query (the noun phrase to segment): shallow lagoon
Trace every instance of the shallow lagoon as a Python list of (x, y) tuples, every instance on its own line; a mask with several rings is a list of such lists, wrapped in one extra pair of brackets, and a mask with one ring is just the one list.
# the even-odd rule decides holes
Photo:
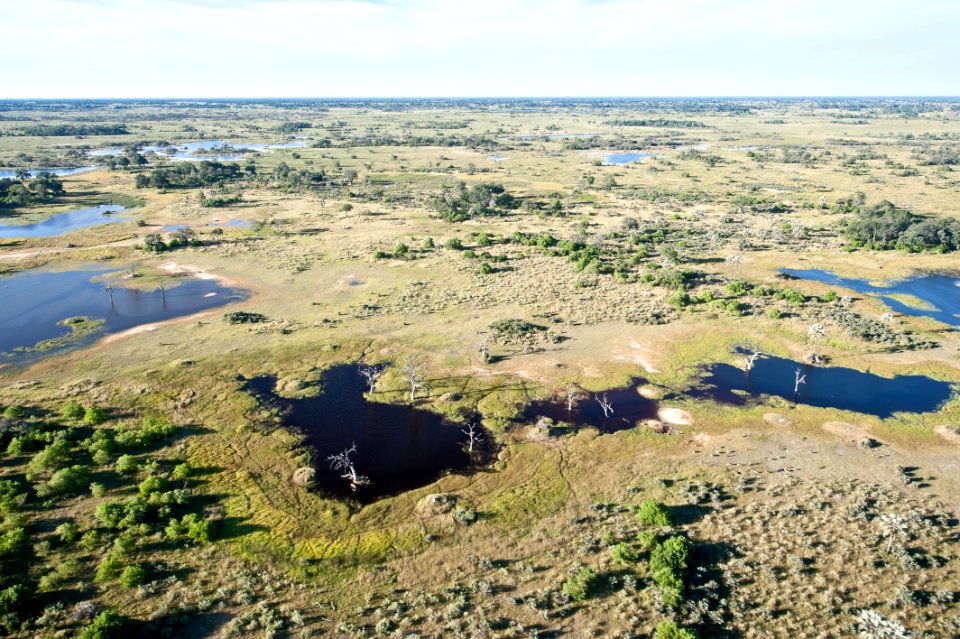
[[(100, 267), (92, 267), (69, 271), (31, 270), (0, 278), (0, 362), (24, 362), (68, 348), (86, 345), (106, 334), (121, 331), (144, 324), (158, 322), (203, 311), (246, 299), (248, 292), (228, 288), (211, 279), (179, 277), (169, 283), (164, 294), (159, 288), (147, 290), (124, 287), (122, 281), (113, 280), (112, 301), (99, 278), (119, 271)], [(103, 322), (101, 327), (80, 339), (67, 339), (61, 348), (55, 346), (42, 352), (30, 351), (40, 342), (70, 337), (71, 330), (59, 322), (72, 317), (85, 317)]]
[[(781, 273), (793, 277), (848, 288), (861, 293), (877, 297), (895, 311), (912, 316), (928, 317), (955, 327), (960, 325), (960, 278), (941, 274), (920, 275), (901, 280), (888, 281), (881, 286), (876, 286), (865, 280), (840, 277), (831, 272), (817, 269), (802, 270), (792, 269), (781, 269)], [(929, 308), (919, 308), (905, 303), (901, 300), (895, 299), (890, 295), (909, 295), (923, 302)]]
[[(101, 167), (91, 165), (82, 167), (66, 168), (34, 169), (29, 171), (29, 177), (35, 177), (40, 173), (49, 173), (58, 177), (62, 177), (90, 171)], [(17, 169), (0, 169), (0, 179), (16, 177)]]
[(833, 408), (888, 418), (899, 412), (920, 413), (936, 411), (954, 396), (956, 385), (924, 376), (910, 375), (887, 378), (871, 373), (843, 367), (812, 367), (788, 359), (770, 356), (760, 356), (749, 376), (744, 369), (730, 364), (720, 363), (707, 366), (698, 386), (690, 391), (690, 395), (728, 404), (745, 405), (756, 402), (761, 395), (776, 396), (793, 402), (796, 370), (800, 370), (806, 381), (800, 385), (796, 399), (798, 403), (825, 408)]
[(646, 158), (653, 157), (653, 154), (639, 153), (618, 153), (605, 156), (604, 164), (609, 165), (624, 165), (639, 162)]
[(129, 218), (117, 217), (109, 214), (125, 211), (124, 207), (117, 205), (102, 205), (93, 207), (85, 208), (54, 215), (37, 223), (0, 225), (0, 239), (48, 237), (57, 236), (84, 228), (129, 220)]

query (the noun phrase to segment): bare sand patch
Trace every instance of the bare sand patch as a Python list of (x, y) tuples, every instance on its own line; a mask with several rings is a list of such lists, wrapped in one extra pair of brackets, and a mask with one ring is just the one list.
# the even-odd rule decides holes
[(960, 445), (960, 432), (956, 431), (957, 427), (945, 424), (935, 426), (934, 432), (945, 440), (954, 444)]
[(658, 416), (661, 422), (672, 425), (692, 425), (694, 422), (692, 415), (688, 412), (684, 410), (676, 408), (663, 408), (658, 411)]
[(787, 427), (793, 425), (793, 420), (786, 416), (775, 412), (766, 413), (761, 417), (765, 423), (771, 426)]

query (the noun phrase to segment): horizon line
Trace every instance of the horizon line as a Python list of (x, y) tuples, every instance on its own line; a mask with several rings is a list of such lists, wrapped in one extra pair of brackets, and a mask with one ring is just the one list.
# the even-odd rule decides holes
[(522, 96), (498, 95), (451, 96), (439, 95), (399, 96), (382, 95), (376, 96), (298, 96), (293, 95), (257, 96), (156, 96), (122, 97), (111, 96), (93, 97), (0, 97), (0, 102), (87, 101), (129, 101), (146, 100), (150, 101), (197, 100), (314, 100), (318, 101), (329, 100), (526, 100), (640, 100), (663, 99), (671, 100), (690, 99), (898, 99), (960, 99), (960, 95), (942, 94), (833, 94), (789, 94), (699, 95), (526, 95)]

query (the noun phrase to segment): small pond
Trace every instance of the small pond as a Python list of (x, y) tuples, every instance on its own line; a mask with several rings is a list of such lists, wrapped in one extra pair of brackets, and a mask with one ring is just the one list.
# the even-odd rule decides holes
[(888, 378), (850, 368), (806, 366), (793, 360), (771, 356), (761, 356), (748, 377), (743, 368), (725, 363), (718, 363), (707, 366), (698, 385), (687, 394), (694, 396), (732, 405), (744, 405), (755, 403), (760, 395), (777, 396), (793, 402), (796, 370), (800, 369), (806, 380), (800, 387), (795, 401), (810, 406), (839, 409), (888, 418), (899, 412), (922, 413), (935, 411), (954, 396), (955, 388), (951, 383), (917, 375), (907, 375)]
[(57, 236), (84, 228), (129, 220), (129, 218), (117, 217), (111, 214), (125, 211), (124, 207), (117, 205), (102, 205), (93, 207), (85, 208), (54, 215), (37, 223), (0, 225), (0, 239), (47, 237)]
[[(99, 278), (119, 271), (100, 267), (63, 271), (32, 270), (0, 277), (0, 363), (16, 363), (33, 361), (47, 355), (89, 344), (106, 334), (125, 330), (143, 324), (158, 322), (207, 310), (246, 299), (246, 291), (227, 288), (212, 279), (177, 277), (168, 281), (165, 292), (158, 288), (142, 289), (123, 287), (124, 280), (113, 279), (112, 301)], [(76, 317), (89, 318), (89, 322), (71, 324), (64, 321)]]
[(653, 154), (641, 153), (616, 153), (605, 156), (604, 164), (609, 165), (624, 165), (639, 162), (646, 158), (653, 157)]
[[(465, 449), (466, 437), (460, 425), (448, 422), (439, 414), (406, 404), (392, 404), (369, 401), (363, 396), (367, 386), (355, 363), (335, 366), (323, 372), (319, 383), (321, 390), (317, 397), (294, 399), (280, 397), (275, 391), (276, 377), (268, 376), (246, 380), (245, 388), (261, 401), (281, 409), (284, 414), (284, 424), (303, 432), (305, 444), (314, 450), (318, 488), (323, 492), (368, 503), (382, 497), (430, 484), (443, 474), (452, 470), (467, 470), (472, 462)], [(353, 458), (358, 473), (370, 478), (370, 483), (353, 492), (341, 471), (331, 469), (328, 457), (350, 448), (355, 442), (357, 451)]]
[[(574, 402), (572, 410), (568, 412), (566, 398), (560, 398), (536, 401), (527, 406), (524, 412), (524, 420), (533, 424), (541, 417), (547, 417), (556, 422), (563, 422), (577, 426), (592, 426), (603, 432), (614, 432), (632, 428), (645, 419), (657, 419), (658, 402), (641, 396), (640, 390), (647, 383), (642, 379), (634, 377), (628, 385), (596, 393), (578, 391), (579, 399)], [(604, 398), (610, 405), (612, 411), (606, 416), (600, 402)]]
[[(29, 171), (29, 176), (34, 177), (40, 173), (49, 173), (59, 177), (67, 176), (94, 170), (101, 167), (92, 165), (83, 167), (65, 168), (35, 169)], [(7, 178), (16, 178), (17, 169), (0, 169), (0, 179)]]
[[(906, 315), (928, 317), (952, 326), (960, 326), (960, 278), (942, 274), (926, 274), (899, 280), (886, 281), (882, 286), (876, 286), (865, 280), (840, 277), (828, 271), (813, 269), (806, 270), (788, 269), (781, 269), (780, 273), (800, 279), (815, 281), (846, 288), (879, 298), (893, 310)], [(911, 305), (900, 299), (896, 299), (891, 295), (900, 295), (911, 296), (923, 304)]]

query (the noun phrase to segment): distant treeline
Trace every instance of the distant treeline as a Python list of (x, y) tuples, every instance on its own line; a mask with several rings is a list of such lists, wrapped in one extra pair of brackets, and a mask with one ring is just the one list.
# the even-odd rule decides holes
[(419, 147), (430, 146), (453, 147), (496, 147), (500, 144), (493, 138), (483, 135), (468, 135), (410, 136), (399, 137), (367, 135), (354, 137), (344, 142), (342, 146), (400, 146)]
[(123, 125), (66, 124), (52, 125), (38, 125), (17, 129), (11, 132), (13, 135), (28, 136), (47, 136), (51, 137), (66, 136), (129, 135), (128, 129)]
[(0, 208), (12, 208), (49, 200), (64, 193), (63, 183), (51, 173), (40, 172), (33, 178), (22, 176), (17, 179), (10, 178), (0, 179)]
[(257, 171), (253, 165), (242, 167), (237, 164), (227, 164), (215, 161), (203, 161), (198, 163), (184, 162), (168, 167), (158, 167), (149, 172), (137, 175), (135, 184), (137, 188), (189, 188), (216, 185), (254, 175)]
[(706, 124), (698, 121), (686, 120), (660, 119), (617, 119), (607, 122), (613, 126), (640, 127), (682, 128), (708, 128)]

